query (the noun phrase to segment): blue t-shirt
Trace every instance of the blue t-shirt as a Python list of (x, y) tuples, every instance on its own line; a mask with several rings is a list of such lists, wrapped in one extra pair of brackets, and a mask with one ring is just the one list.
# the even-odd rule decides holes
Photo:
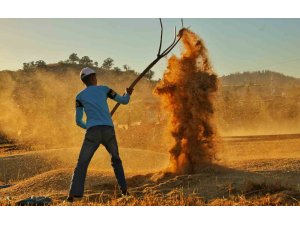
[[(89, 86), (80, 92), (76, 97), (76, 121), (77, 125), (85, 129), (98, 125), (114, 126), (113, 123), (107, 102), (107, 98), (110, 98), (122, 104), (127, 104), (130, 99), (130, 95), (126, 93), (123, 97), (119, 95), (107, 86), (97, 86), (93, 85)], [(87, 119), (86, 123), (82, 120), (83, 116), (83, 111), (85, 112)]]

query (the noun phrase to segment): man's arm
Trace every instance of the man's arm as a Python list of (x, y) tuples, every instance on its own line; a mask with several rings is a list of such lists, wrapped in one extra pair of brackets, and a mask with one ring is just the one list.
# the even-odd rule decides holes
[(111, 89), (109, 89), (107, 96), (112, 99), (121, 104), (125, 104), (124, 105), (129, 103), (131, 92), (132, 94), (132, 90), (127, 88), (126, 91), (125, 95), (121, 96)]
[(86, 124), (83, 120), (83, 116), (84, 110), (83, 106), (79, 100), (76, 100), (76, 124), (81, 127), (81, 128), (86, 129)]

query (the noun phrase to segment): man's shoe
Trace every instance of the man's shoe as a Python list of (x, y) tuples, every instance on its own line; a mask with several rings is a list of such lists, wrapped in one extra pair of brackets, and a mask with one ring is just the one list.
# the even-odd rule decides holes
[(74, 202), (74, 197), (72, 196), (68, 196), (66, 200), (66, 201), (71, 203)]
[(125, 191), (122, 191), (122, 197), (130, 197), (131, 196), (129, 192), (127, 190), (123, 190)]
[(80, 199), (84, 196), (70, 195), (69, 195), (66, 200), (67, 201), (71, 203), (75, 201), (74, 200)]

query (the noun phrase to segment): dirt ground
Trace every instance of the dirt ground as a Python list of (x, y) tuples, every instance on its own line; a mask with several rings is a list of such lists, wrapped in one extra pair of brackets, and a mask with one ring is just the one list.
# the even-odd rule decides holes
[[(220, 143), (218, 158), (214, 165), (205, 168), (196, 174), (188, 175), (175, 175), (161, 172), (168, 164), (169, 153), (160, 153), (148, 150), (128, 148), (121, 148), (120, 152), (127, 177), (129, 190), (133, 197), (125, 198), (120, 198), (115, 179), (113, 175), (108, 153), (101, 146), (96, 153), (90, 165), (85, 188), (85, 196), (81, 201), (73, 203), (73, 205), (299, 205), (300, 197), (300, 134), (288, 134), (286, 135), (272, 135), (233, 137), (224, 137)], [(51, 196), (53, 205), (70, 205), (64, 201), (67, 195), (73, 170), (79, 153), (79, 148), (66, 148), (39, 150), (38, 146), (31, 150), (25, 150), (21, 147), (13, 144), (1, 144), (0, 149), (0, 185), (12, 185), (12, 186), (0, 189), (0, 205), (13, 205), (19, 200), (32, 196)]]

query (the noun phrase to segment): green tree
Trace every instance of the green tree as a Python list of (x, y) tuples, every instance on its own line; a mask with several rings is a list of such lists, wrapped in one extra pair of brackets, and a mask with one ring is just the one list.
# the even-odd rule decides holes
[(109, 57), (110, 58), (105, 59), (102, 64), (101, 68), (105, 69), (110, 70), (114, 64), (113, 62), (115, 61), (113, 59)]
[(93, 60), (91, 60), (88, 56), (84, 56), (79, 60), (79, 64), (85, 66), (93, 66)]
[(123, 64), (123, 69), (126, 71), (130, 70), (130, 68), (126, 63), (124, 66)]
[(46, 68), (46, 65), (45, 61), (41, 60), (39, 60), (35, 62), (35, 68)]
[(138, 73), (134, 70), (130, 68), (126, 63), (124, 66), (123, 64), (123, 68), (124, 70), (127, 74), (131, 74), (138, 75)]
[(76, 53), (72, 53), (69, 57), (68, 59), (70, 63), (75, 64), (78, 62), (79, 62), (80, 59)]
[(95, 67), (99, 67), (97, 66), (99, 65), (97, 61), (94, 62)]
[(30, 71), (30, 67), (29, 63), (23, 63), (23, 70), (26, 72)]
[(61, 60), (57, 63), (60, 65), (65, 65), (65, 62), (62, 60)]
[(113, 70), (115, 73), (119, 74), (121, 71), (122, 70), (118, 67), (114, 67)]
[(149, 71), (145, 74), (145, 78), (149, 80), (153, 80), (152, 79), (155, 73), (153, 73), (155, 72), (151, 70)]
[(35, 69), (35, 65), (34, 61), (27, 63), (23, 63), (23, 69), (26, 73), (27, 72), (31, 71)]

